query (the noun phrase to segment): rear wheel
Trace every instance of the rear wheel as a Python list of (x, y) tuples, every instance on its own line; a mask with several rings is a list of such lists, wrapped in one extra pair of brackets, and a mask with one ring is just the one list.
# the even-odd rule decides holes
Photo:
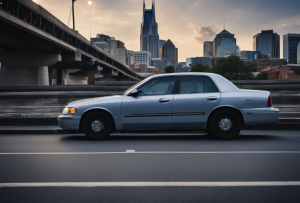
[(209, 123), (208, 129), (211, 134), (218, 139), (226, 140), (230, 140), (235, 138), (239, 135), (242, 123), (240, 116), (239, 116), (235, 111), (227, 109), (223, 109), (223, 110), (218, 111), (212, 115), (212, 116)]
[(83, 131), (88, 138), (94, 140), (103, 140), (107, 139), (113, 130), (113, 122), (111, 118), (107, 113), (96, 111), (89, 113), (84, 119), (82, 125), (82, 127)]

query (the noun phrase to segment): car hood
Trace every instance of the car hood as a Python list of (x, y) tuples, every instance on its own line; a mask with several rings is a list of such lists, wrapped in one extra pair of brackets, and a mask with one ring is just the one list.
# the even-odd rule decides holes
[(106, 103), (121, 102), (123, 97), (123, 95), (118, 95), (114, 96), (100, 97), (87, 99), (79, 100), (69, 103), (68, 106), (71, 107), (81, 106), (95, 104)]

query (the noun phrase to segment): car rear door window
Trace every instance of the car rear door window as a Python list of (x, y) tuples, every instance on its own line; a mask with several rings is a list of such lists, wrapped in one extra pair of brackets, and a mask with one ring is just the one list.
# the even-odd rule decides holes
[(183, 77), (182, 76), (179, 90), (179, 94), (186, 94), (199, 93), (203, 93), (218, 92), (218, 90), (214, 84), (209, 77), (203, 76), (185, 76), (187, 77)]

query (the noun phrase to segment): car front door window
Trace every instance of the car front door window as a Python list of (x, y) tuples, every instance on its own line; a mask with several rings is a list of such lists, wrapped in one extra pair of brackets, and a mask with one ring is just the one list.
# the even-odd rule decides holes
[(166, 77), (162, 78), (157, 78), (152, 80), (148, 82), (142, 86), (137, 88), (143, 92), (139, 94), (139, 96), (154, 95), (165, 95), (172, 94), (173, 89), (175, 84), (176, 78), (177, 77)]

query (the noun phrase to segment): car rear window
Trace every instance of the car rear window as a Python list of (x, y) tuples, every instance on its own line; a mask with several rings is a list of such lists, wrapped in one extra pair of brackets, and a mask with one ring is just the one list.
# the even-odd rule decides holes
[(183, 94), (200, 93), (205, 93), (218, 92), (218, 90), (214, 84), (209, 77), (203, 76), (186, 76), (188, 77), (183, 77), (181, 78), (181, 82), (179, 90), (179, 94)]

